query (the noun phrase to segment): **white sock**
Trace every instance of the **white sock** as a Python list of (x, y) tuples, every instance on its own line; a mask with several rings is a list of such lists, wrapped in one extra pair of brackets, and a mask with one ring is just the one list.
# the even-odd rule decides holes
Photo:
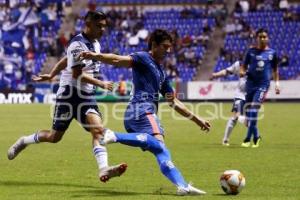
[(39, 140), (38, 135), (39, 134), (35, 133), (34, 134), (27, 136), (24, 137), (24, 143), (26, 144), (30, 144), (39, 143)]
[(104, 168), (108, 167), (108, 161), (107, 150), (105, 146), (99, 145), (95, 145), (97, 146), (94, 146), (93, 150), (98, 166), (99, 170), (103, 169)]
[(238, 122), (244, 125), (245, 125), (246, 116), (242, 115), (238, 117)]
[(223, 141), (228, 141), (231, 133), (232, 133), (232, 131), (236, 124), (237, 120), (233, 119), (235, 118), (230, 118), (227, 123), (224, 135)]

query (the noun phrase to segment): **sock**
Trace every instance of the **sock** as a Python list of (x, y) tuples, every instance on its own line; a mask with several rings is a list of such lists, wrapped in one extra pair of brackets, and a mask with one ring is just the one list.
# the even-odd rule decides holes
[(245, 125), (246, 117), (244, 115), (240, 115), (238, 118), (238, 122), (244, 125)]
[(246, 111), (247, 125), (248, 129), (247, 130), (247, 134), (245, 140), (244, 138), (244, 142), (250, 142), (252, 134), (252, 131), (253, 127), (250, 127), (250, 123), (252, 119), (252, 114), (251, 109), (250, 109)]
[(39, 140), (38, 135), (39, 134), (35, 133), (34, 134), (27, 136), (24, 137), (24, 143), (26, 144), (30, 144), (39, 143)]
[(178, 169), (176, 168), (171, 159), (171, 155), (170, 155), (169, 151), (163, 143), (162, 144), (162, 151), (158, 153), (154, 154), (155, 155), (161, 171), (172, 183), (178, 187), (187, 187), (188, 185), (187, 183), (184, 179), (182, 175)]
[(174, 184), (178, 187), (187, 187), (188, 184), (186, 182), (180, 172), (174, 165), (171, 160), (171, 157), (169, 152), (164, 143), (161, 142), (154, 137), (148, 134), (142, 133), (131, 133), (127, 134), (115, 133), (117, 139), (116, 142), (117, 142), (131, 146), (137, 147), (141, 147), (142, 149), (147, 150), (154, 154), (160, 167), (161, 172)]
[(249, 125), (250, 125), (251, 128), (252, 126), (253, 139), (256, 140), (259, 138), (259, 134), (257, 126), (257, 123), (258, 111), (256, 108), (254, 111), (253, 109), (252, 116), (252, 120), (251, 120)]
[(95, 145), (93, 149), (93, 152), (98, 165), (99, 170), (103, 169), (104, 168), (108, 167), (108, 163), (107, 152), (106, 147), (101, 145)]
[(157, 139), (154, 137), (148, 134), (144, 133), (130, 133), (126, 134), (122, 133), (115, 133), (116, 138), (116, 142), (124, 144), (129, 146), (140, 147), (144, 150), (148, 150), (153, 153), (161, 150), (161, 146)]
[(229, 119), (226, 126), (224, 136), (223, 141), (228, 141), (231, 133), (232, 133), (232, 131), (236, 124), (237, 120), (238, 119), (234, 119), (233, 117)]

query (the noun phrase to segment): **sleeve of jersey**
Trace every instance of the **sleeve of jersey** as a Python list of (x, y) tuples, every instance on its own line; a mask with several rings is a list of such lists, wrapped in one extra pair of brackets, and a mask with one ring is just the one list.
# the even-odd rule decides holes
[(168, 93), (174, 94), (174, 91), (169, 80), (167, 79), (163, 82), (162, 87), (160, 93), (164, 96)]
[(245, 56), (243, 63), (243, 65), (247, 67), (249, 65), (250, 61), (250, 54), (249, 50), (248, 50)]
[(67, 54), (68, 64), (71, 68), (79, 66), (81, 66), (81, 67), (85, 65), (84, 62), (79, 60), (78, 57), (79, 53), (85, 51), (84, 47), (81, 45), (84, 45), (79, 42), (74, 42), (70, 44), (67, 50)]
[(275, 51), (274, 56), (272, 64), (272, 68), (275, 69), (278, 67), (278, 61), (279, 63), (277, 54)]
[(138, 52), (130, 54), (130, 56), (132, 59), (132, 67), (136, 67), (138, 65), (142, 63), (144, 55), (143, 57), (143, 54), (141, 52)]

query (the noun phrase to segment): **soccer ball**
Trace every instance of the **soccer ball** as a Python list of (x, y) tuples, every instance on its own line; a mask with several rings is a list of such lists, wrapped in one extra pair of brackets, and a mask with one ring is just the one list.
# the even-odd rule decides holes
[(221, 175), (220, 179), (220, 183), (223, 190), (226, 194), (236, 195), (244, 188), (245, 184), (245, 178), (243, 174), (240, 171), (236, 170), (227, 170)]

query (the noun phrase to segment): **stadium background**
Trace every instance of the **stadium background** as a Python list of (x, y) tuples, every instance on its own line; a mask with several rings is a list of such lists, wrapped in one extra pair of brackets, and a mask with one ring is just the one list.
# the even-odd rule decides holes
[[(167, 143), (173, 154), (174, 160), (187, 178), (208, 192), (204, 199), (232, 199), (224, 196), (219, 186), (218, 180), (220, 173), (226, 169), (239, 169), (245, 174), (247, 184), (245, 190), (236, 198), (243, 199), (292, 199), (299, 199), (299, 139), (300, 59), (300, 2), (296, 0), (216, 0), (212, 1), (198, 0), (96, 0), (92, 1), (50, 0), (0, 0), (0, 105), (0, 200), (19, 199), (100, 199), (174, 199), (175, 189), (159, 174), (156, 164), (150, 155), (119, 145), (112, 145), (109, 149), (111, 163), (125, 161), (130, 165), (126, 175), (107, 184), (100, 184), (96, 177), (95, 166), (90, 147), (90, 137), (74, 122), (62, 142), (54, 146), (46, 144), (29, 147), (14, 161), (8, 161), (5, 155), (8, 147), (23, 134), (29, 134), (37, 129), (51, 127), (51, 116), (48, 103), (53, 103), (59, 75), (50, 83), (33, 83), (31, 79), (32, 75), (49, 72), (54, 65), (63, 55), (69, 39), (80, 31), (83, 26), (82, 16), (89, 10), (99, 9), (108, 13), (110, 24), (106, 34), (101, 41), (102, 51), (123, 54), (145, 49), (147, 36), (154, 28), (164, 28), (170, 31), (175, 39), (173, 52), (165, 61), (166, 70), (181, 99), (196, 101), (188, 106), (198, 114), (208, 117), (206, 110), (210, 110), (210, 104), (201, 104), (197, 101), (215, 101), (232, 100), (237, 83), (238, 76), (231, 76), (208, 82), (211, 73), (224, 68), (242, 57), (249, 45), (253, 43), (253, 34), (258, 27), (266, 27), (270, 33), (270, 46), (277, 50), (280, 58), (280, 74), (282, 94), (275, 96), (273, 88), (270, 89), (267, 100), (276, 101), (294, 101), (296, 102), (265, 103), (264, 117), (258, 124), (263, 134), (263, 141), (260, 149), (241, 149), (240, 145), (245, 133), (245, 127), (237, 126), (232, 136), (232, 145), (225, 149), (220, 145), (226, 123), (223, 119), (212, 119), (213, 128), (210, 135), (200, 135), (197, 127), (184, 120), (171, 120), (169, 113), (162, 113), (162, 120), (168, 133)], [(130, 70), (103, 65), (101, 70), (107, 80), (126, 81), (127, 91), (121, 94), (118, 90), (108, 96), (99, 90), (98, 101), (127, 101), (129, 95), (131, 74)], [(124, 130), (122, 122), (122, 111), (116, 121), (111, 112), (115, 104), (100, 104), (100, 109), (108, 105), (107, 114), (108, 127), (112, 127), (116, 130)], [(231, 103), (219, 104), (226, 116), (230, 116)]]
[[(0, 75), (0, 103), (27, 102), (23, 93), (32, 93), (32, 102), (53, 102), (56, 86), (59, 76), (54, 79), (52, 84), (36, 84), (31, 81), (31, 77), (40, 73), (47, 73), (62, 56), (70, 38), (80, 32), (83, 27), (83, 22), (82, 18), (88, 10), (102, 10), (107, 13), (109, 20), (109, 26), (105, 36), (101, 38), (102, 51), (120, 54), (129, 54), (133, 52), (147, 49), (147, 35), (156, 28), (163, 28), (169, 30), (174, 38), (173, 51), (164, 63), (168, 76), (173, 82), (181, 98), (185, 100), (229, 99), (233, 96), (237, 75), (219, 79), (215, 82), (202, 82), (191, 83), (191, 81), (207, 81), (213, 71), (218, 71), (243, 58), (245, 51), (254, 41), (253, 37), (256, 29), (263, 26), (268, 29), (270, 34), (271, 47), (277, 50), (280, 60), (279, 68), (282, 90), (282, 95), (276, 96), (269, 92), (269, 98), (276, 99), (299, 99), (300, 95), (296, 89), (299, 85), (298, 81), (300, 72), (300, 35), (300, 5), (298, 1), (261, 0), (243, 1), (231, 1), (217, 0), (213, 1), (197, 0), (144, 0), (140, 1), (126, 0), (57, 1), (53, 0), (46, 1), (2, 0), (0, 4), (1, 8), (0, 19), (1, 24)], [(99, 96), (98, 100), (108, 100), (127, 99), (130, 91), (131, 70), (124, 68), (114, 68), (108, 65), (102, 65), (101, 69), (104, 79), (111, 80), (115, 82), (128, 81), (126, 91), (119, 93), (117, 88), (113, 95), (105, 96)]]

